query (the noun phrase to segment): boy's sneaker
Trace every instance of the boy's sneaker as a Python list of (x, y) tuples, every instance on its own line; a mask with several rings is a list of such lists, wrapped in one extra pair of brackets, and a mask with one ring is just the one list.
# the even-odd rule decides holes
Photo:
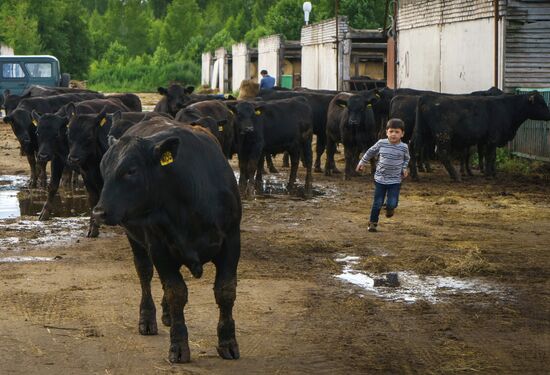
[(369, 222), (368, 225), (368, 231), (371, 232), (377, 232), (377, 223)]
[(394, 210), (396, 209), (388, 209), (390, 208), (386, 209), (386, 217), (389, 218), (393, 216), (394, 214)]

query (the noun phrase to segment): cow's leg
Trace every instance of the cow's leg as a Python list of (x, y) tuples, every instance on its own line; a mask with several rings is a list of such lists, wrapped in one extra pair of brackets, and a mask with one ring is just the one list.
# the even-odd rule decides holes
[(239, 163), (239, 189), (242, 196), (246, 195), (246, 187), (248, 179), (247, 162), (244, 157), (240, 156), (239, 157), (238, 159)]
[(266, 161), (267, 166), (270, 173), (278, 173), (278, 171), (274, 165), (272, 157), (272, 155), (268, 153), (268, 154), (265, 155)]
[(170, 329), (170, 338), (169, 361), (173, 363), (185, 363), (190, 361), (190, 352), (188, 342), (188, 332), (185, 324), (184, 307), (188, 300), (188, 292), (187, 287), (179, 271), (179, 267), (171, 261), (171, 258), (160, 242), (157, 240), (151, 246), (150, 252), (153, 258), (153, 262), (161, 280), (164, 291), (165, 298), (169, 309), (171, 322)]
[(268, 153), (261, 156), (258, 161), (258, 165), (256, 169), (256, 175), (254, 185), (255, 190), (257, 194), (262, 194), (263, 192), (263, 181), (264, 161), (266, 157), (271, 154), (269, 154)]
[(354, 153), (355, 151), (353, 147), (345, 147), (344, 145), (345, 164), (345, 168), (344, 179), (346, 180), (350, 180), (353, 175), (352, 169), (353, 171), (355, 167), (354, 165), (353, 167)]
[(418, 177), (417, 160), (417, 153), (416, 148), (414, 144), (414, 140), (412, 138), (409, 144), (410, 157), (409, 164), (409, 168), (412, 180), (417, 181), (418, 181)]
[(29, 154), (31, 155), (26, 155), (29, 165), (31, 174), (30, 180), (28, 186), (31, 188), (36, 188), (37, 186), (37, 177), (38, 179), (37, 173), (36, 160), (34, 154)]
[[(258, 171), (257, 168), (261, 159), (263, 162), (263, 158), (260, 154), (260, 158), (252, 158), (247, 161), (246, 168), (246, 174), (247, 178), (245, 195), (249, 198), (254, 196), (255, 190), (255, 174), (257, 179), (263, 179), (261, 171), (262, 170)], [(260, 173), (258, 178), (257, 173)]]
[(284, 168), (288, 168), (290, 167), (289, 160), (289, 153), (285, 151), (283, 154), (283, 161), (282, 165)]
[(37, 160), (36, 167), (36, 174), (38, 178), (39, 185), (40, 187), (45, 189), (47, 186), (47, 182), (48, 182), (47, 178), (47, 174), (46, 170), (47, 162), (38, 162)]
[[(153, 274), (153, 264), (145, 248), (140, 244), (128, 236), (128, 238), (134, 257), (134, 263), (140, 282), (142, 292), (140, 305), (139, 318), (139, 333), (142, 335), (156, 335), (158, 331), (156, 319), (156, 308), (152, 298), (151, 287), (151, 282)], [(163, 319), (164, 317), (164, 310), (163, 312)]]
[(330, 176), (332, 174), (334, 165), (334, 157), (335, 149), (336, 149), (334, 141), (330, 138), (327, 139), (326, 148), (326, 153), (325, 170), (325, 174), (326, 176)]
[[(101, 191), (102, 187), (102, 178), (97, 172), (92, 175), (93, 171), (91, 171), (83, 174), (84, 182), (88, 197), (88, 203), (91, 210), (97, 205)], [(89, 221), (89, 228), (86, 237), (91, 238), (98, 237), (99, 233), (99, 224), (95, 220), (93, 214)]]
[(58, 190), (64, 166), (64, 163), (59, 156), (54, 156), (53, 160), (51, 161), (52, 173), (51, 179), (48, 188), (48, 196), (46, 201), (39, 216), (39, 220), (43, 221), (49, 219), (53, 202)]
[(458, 174), (452, 164), (451, 160), (450, 149), (449, 151), (450, 146), (448, 145), (443, 144), (438, 146), (438, 151), (440, 159), (448, 172), (450, 177), (453, 181), (461, 181), (460, 175)]
[(477, 145), (478, 159), (478, 166), (480, 170), (481, 173), (484, 173), (485, 169), (484, 160), (484, 156), (485, 150), (484, 145), (480, 143), (480, 144)]
[(306, 170), (305, 189), (305, 197), (309, 199), (313, 196), (312, 187), (312, 155), (311, 140), (311, 136), (307, 139), (302, 141), (302, 150), (301, 155), (302, 153), (303, 162), (305, 165)]
[(326, 134), (320, 134), (322, 135), (317, 135), (316, 140), (316, 157), (314, 167), (314, 172), (318, 173), (322, 173), (323, 172), (321, 168), (321, 157), (326, 147)]
[(471, 169), (471, 149), (469, 146), (465, 151), (465, 166), (466, 172), (468, 176), (473, 176), (473, 173)]
[(488, 178), (495, 177), (496, 175), (496, 146), (494, 145), (487, 145), (485, 148), (485, 176)]
[(290, 158), (290, 169), (289, 179), (287, 187), (287, 191), (290, 193), (293, 193), (295, 189), (295, 184), (300, 158), (300, 153), (299, 149), (297, 150), (293, 150), (289, 152)]
[(238, 346), (235, 335), (235, 323), (232, 315), (232, 311), (236, 295), (237, 277), (236, 272), (240, 254), (240, 232), (238, 228), (230, 234), (229, 234), (224, 241), (221, 252), (213, 259), (216, 269), (216, 273), (214, 289), (215, 299), (220, 311), (218, 327), (217, 326), (218, 342), (217, 352), (223, 359), (238, 359), (240, 355)]

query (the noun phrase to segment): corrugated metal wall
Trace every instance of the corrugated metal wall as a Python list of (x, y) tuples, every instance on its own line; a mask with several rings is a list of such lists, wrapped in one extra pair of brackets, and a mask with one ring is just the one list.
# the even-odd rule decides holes
[(550, 0), (508, 0), (506, 19), (507, 19), (505, 61), (504, 89), (512, 93), (517, 87), (540, 88), (550, 88)]
[[(528, 120), (520, 127), (513, 141), (509, 145), (509, 149), (516, 155), (532, 159), (550, 162), (550, 122)], [(542, 89), (538, 91), (543, 95), (547, 104), (550, 104), (550, 89)], [(527, 89), (517, 89), (518, 92), (523, 93), (531, 91)]]

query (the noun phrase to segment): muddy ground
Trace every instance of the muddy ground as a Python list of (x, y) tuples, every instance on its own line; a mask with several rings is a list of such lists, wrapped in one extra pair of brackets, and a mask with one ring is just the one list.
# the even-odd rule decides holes
[[(34, 226), (36, 215), (0, 220), (0, 358), (2, 374), (332, 374), (405, 374), (502, 373), (546, 374), (550, 364), (550, 187), (547, 180), (503, 175), (493, 182), (477, 176), (452, 185), (439, 165), (433, 175), (423, 175), (420, 183), (405, 182), (396, 216), (388, 220), (382, 216), (378, 233), (366, 232), (372, 192), (371, 175), (348, 182), (315, 174), (314, 186), (325, 194), (307, 201), (279, 193), (243, 202), (242, 248), (235, 316), (242, 359), (226, 362), (215, 354), (217, 313), (213, 292), (213, 266), (206, 266), (203, 278), (194, 280), (186, 269), (182, 271), (189, 287), (189, 304), (185, 307), (193, 362), (175, 366), (166, 362), (170, 331), (159, 323), (159, 336), (139, 336), (137, 329), (140, 289), (127, 240), (119, 228), (103, 228), (99, 239), (85, 239), (85, 216), (74, 222), (54, 221)], [(336, 277), (344, 271), (344, 256), (357, 256), (352, 274), (373, 276), (392, 271), (420, 276), (410, 288), (421, 288), (433, 276), (453, 277), (454, 282), (475, 283), (468, 291), (442, 287), (424, 296), (420, 293), (405, 301), (388, 288), (376, 289), (359, 287)], [(9, 127), (0, 124), (0, 175), (27, 175), (27, 167)], [(52, 261), (6, 262), (5, 257), (46, 257)], [(155, 302), (160, 306), (161, 288), (157, 277), (153, 281)], [(288, 170), (282, 169), (279, 178), (285, 178)], [(20, 196), (31, 194), (23, 189)]]

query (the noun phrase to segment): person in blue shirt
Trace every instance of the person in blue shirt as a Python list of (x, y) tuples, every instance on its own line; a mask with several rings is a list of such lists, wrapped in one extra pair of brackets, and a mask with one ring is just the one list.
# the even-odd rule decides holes
[(267, 71), (267, 70), (263, 69), (260, 73), (263, 77), (260, 82), (260, 89), (272, 89), (275, 85), (275, 78), (270, 76)]

